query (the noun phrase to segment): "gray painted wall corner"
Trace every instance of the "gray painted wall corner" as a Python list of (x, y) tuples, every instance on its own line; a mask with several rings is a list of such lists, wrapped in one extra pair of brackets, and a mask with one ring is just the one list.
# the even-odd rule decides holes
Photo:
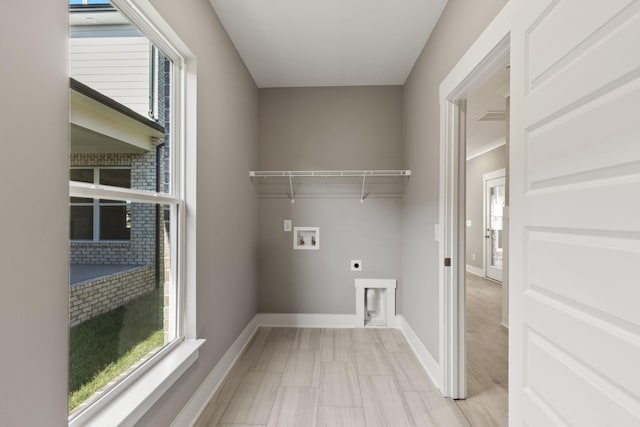
[(436, 360), (439, 354), (439, 298), (438, 271), (439, 265), (438, 244), (433, 240), (434, 227), (439, 221), (439, 85), (453, 67), (479, 35), (506, 3), (506, 0), (487, 0), (480, 2), (468, 0), (449, 0), (436, 26), (404, 85), (404, 167), (412, 170), (412, 177), (408, 185), (403, 204), (402, 259), (402, 287), (398, 289), (398, 313), (403, 314)]
[(187, 5), (169, 0), (151, 0), (154, 6), (178, 34), (197, 58), (197, 98), (198, 103), (197, 130), (197, 226), (198, 230), (197, 249), (197, 336), (208, 340), (201, 350), (199, 359), (152, 408), (140, 421), (140, 425), (165, 425), (174, 419), (227, 350), (257, 312), (256, 252), (257, 242), (257, 202), (253, 188), (248, 178), (248, 171), (257, 167), (258, 89), (210, 4), (205, 1), (189, 1)]

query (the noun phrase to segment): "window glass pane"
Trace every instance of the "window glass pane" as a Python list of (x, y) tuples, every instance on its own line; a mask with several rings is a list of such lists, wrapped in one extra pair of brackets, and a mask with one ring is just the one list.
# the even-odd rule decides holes
[(70, 239), (75, 240), (93, 240), (93, 206), (70, 206)]
[[(132, 240), (125, 245), (107, 245), (90, 242), (71, 242), (70, 288), (69, 407), (71, 414), (83, 407), (78, 405), (84, 402), (90, 402), (102, 395), (118, 379), (135, 369), (134, 364), (158, 351), (163, 346), (176, 338), (175, 327), (176, 309), (175, 284), (171, 282), (171, 245), (169, 229), (170, 211), (167, 206), (148, 203), (127, 203), (121, 202), (122, 206), (108, 206), (100, 208), (107, 217), (112, 217), (122, 233), (122, 210), (131, 207), (131, 222)], [(80, 248), (83, 254), (73, 251)]]
[[(118, 205), (110, 206), (100, 205), (100, 240), (130, 240), (131, 224), (131, 204), (126, 204), (124, 205)], [(136, 206), (137, 208), (138, 214), (142, 215), (143, 206)], [(144, 217), (139, 220), (144, 221)]]
[(131, 169), (113, 169), (109, 168), (107, 169), (99, 169), (99, 183), (102, 185), (106, 185), (127, 188), (131, 188)]
[(93, 201), (93, 199), (89, 198), (75, 197), (71, 197), (70, 199), (71, 203), (75, 203), (74, 204), (78, 203), (87, 204), (91, 204)]
[[(69, 162), (71, 180), (99, 184), (108, 188), (84, 190), (83, 197), (71, 196), (70, 288), (69, 409), (71, 418), (99, 396), (110, 399), (107, 389), (123, 379), (152, 354), (178, 336), (176, 332), (178, 315), (176, 283), (171, 283), (170, 216), (177, 212), (178, 205), (163, 205), (115, 200), (110, 187), (125, 188), (148, 192), (169, 192), (173, 148), (170, 132), (173, 111), (172, 84), (173, 64), (116, 8), (70, 7), (69, 52), (70, 91), (96, 100), (107, 117), (121, 117), (125, 122), (133, 119), (139, 124), (135, 132), (118, 121), (88, 125), (87, 132), (72, 128), (70, 133)], [(71, 113), (85, 113), (87, 105), (76, 102), (79, 96), (70, 96)], [(82, 4), (108, 4), (108, 1), (86, 0)], [(120, 136), (117, 141), (111, 137), (115, 132)]]
[(99, 202), (102, 205), (108, 205), (119, 204), (123, 204), (124, 202), (118, 200), (100, 199)]
[(74, 169), (70, 169), (70, 181), (76, 181), (90, 183), (94, 182), (94, 169), (78, 169), (72, 168)]

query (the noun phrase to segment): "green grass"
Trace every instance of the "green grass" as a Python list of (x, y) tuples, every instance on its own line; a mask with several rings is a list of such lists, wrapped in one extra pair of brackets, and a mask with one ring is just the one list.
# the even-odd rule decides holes
[(110, 312), (100, 315), (72, 328), (70, 332), (69, 363), (69, 408), (70, 412), (80, 404), (146, 355), (163, 344), (162, 300), (163, 290), (159, 288)]

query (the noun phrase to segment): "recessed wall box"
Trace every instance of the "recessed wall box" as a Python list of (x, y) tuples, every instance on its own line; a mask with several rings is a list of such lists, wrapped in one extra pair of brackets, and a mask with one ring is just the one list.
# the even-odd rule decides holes
[(294, 227), (293, 239), (293, 250), (319, 250), (320, 244), (319, 227)]

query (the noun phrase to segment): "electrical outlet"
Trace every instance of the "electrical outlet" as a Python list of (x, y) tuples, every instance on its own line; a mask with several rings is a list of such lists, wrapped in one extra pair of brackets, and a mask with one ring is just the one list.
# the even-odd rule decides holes
[(351, 265), (351, 271), (362, 271), (362, 261), (360, 260), (351, 260), (350, 267)]
[(472, 227), (472, 222), (471, 220), (467, 220), (466, 223), (466, 227)]
[(472, 260), (475, 260), (476, 258), (476, 254), (474, 253), (472, 253)]
[(286, 232), (290, 232), (292, 228), (292, 220), (288, 219), (286, 220), (284, 220), (284, 231)]

